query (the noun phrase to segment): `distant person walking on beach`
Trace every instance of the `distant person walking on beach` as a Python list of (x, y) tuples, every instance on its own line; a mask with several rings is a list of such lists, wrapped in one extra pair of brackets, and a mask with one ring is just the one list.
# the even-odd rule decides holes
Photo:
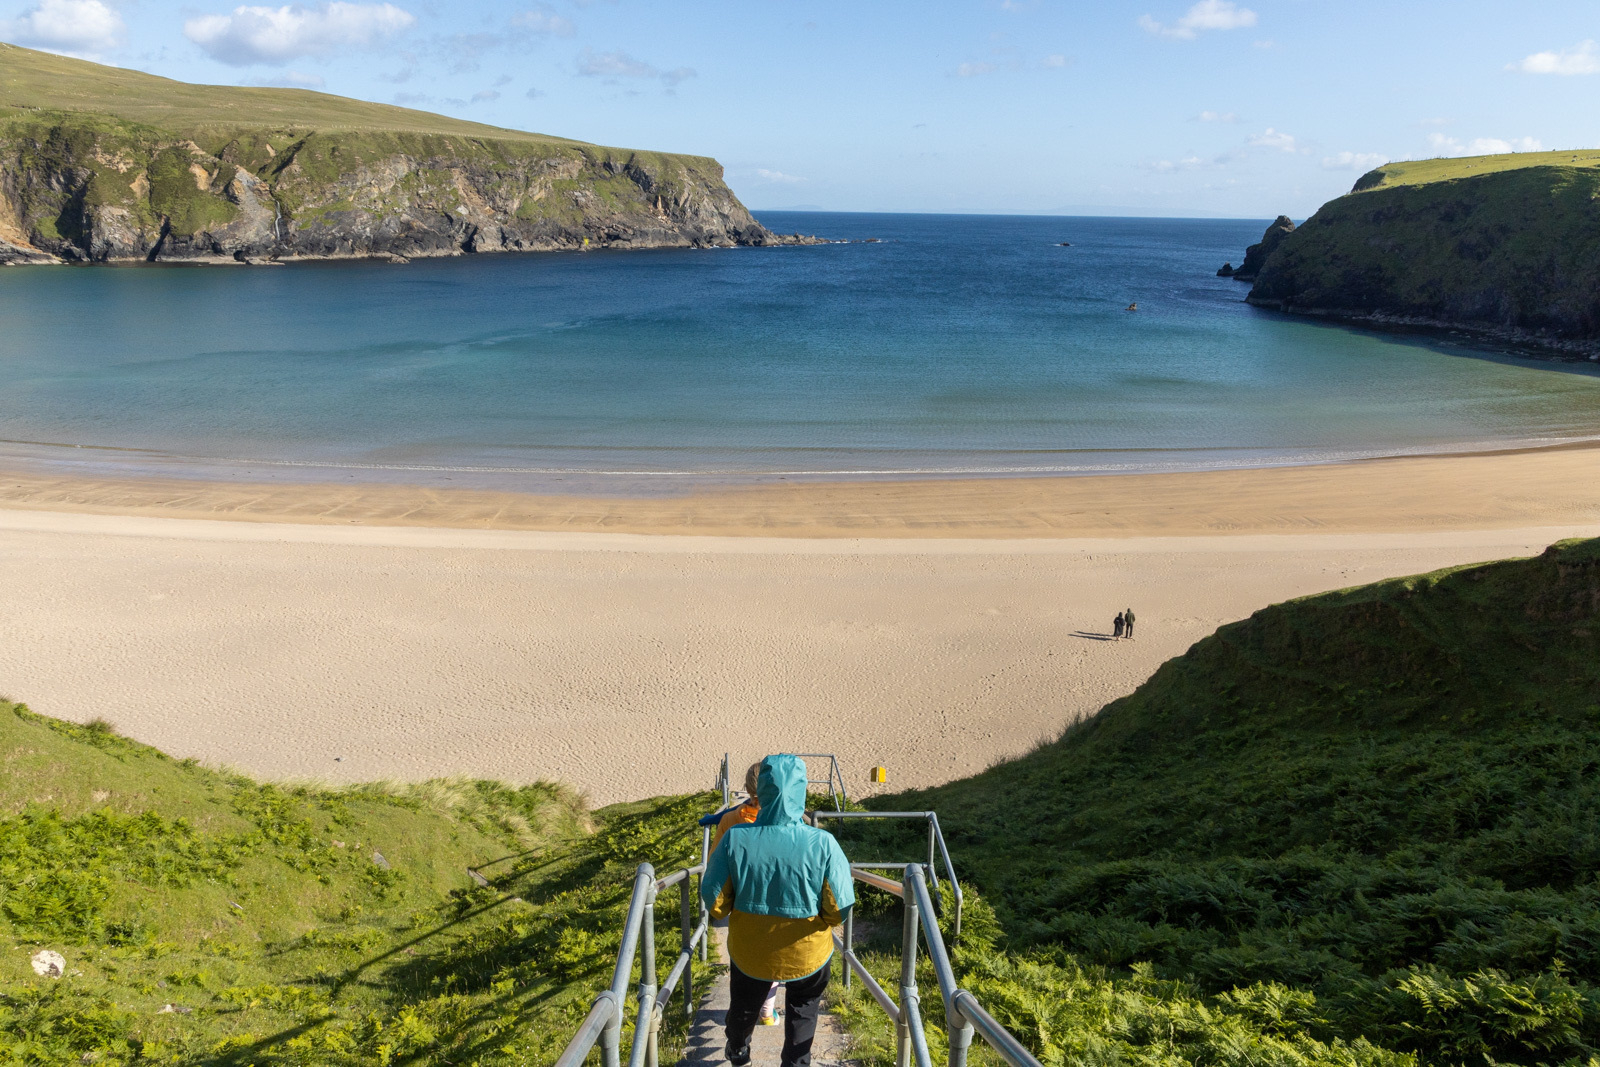
[(1124, 615), (1120, 613), (1114, 618), (1113, 629), (1113, 637), (1119, 639), (1123, 636), (1125, 622)]
[(1131, 608), (1127, 608), (1123, 613), (1122, 617), (1124, 621), (1124, 637), (1133, 638), (1133, 633), (1135, 617)]
[(849, 863), (832, 834), (803, 824), (807, 779), (804, 763), (795, 755), (772, 755), (761, 761), (757, 784), (760, 812), (753, 825), (732, 826), (709, 858), (700, 891), (714, 918), (728, 917), (731, 998), (726, 1017), (726, 1055), (732, 1067), (743, 1067), (750, 1062), (750, 1039), (772, 982), (786, 985), (785, 1037), (780, 1067), (809, 1067), (821, 997), (828, 986), (833, 952), (832, 930), (855, 903)]

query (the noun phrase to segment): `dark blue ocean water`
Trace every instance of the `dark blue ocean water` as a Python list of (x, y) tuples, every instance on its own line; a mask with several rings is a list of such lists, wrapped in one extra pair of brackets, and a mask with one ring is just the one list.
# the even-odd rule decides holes
[(355, 478), (529, 487), (668, 484), (685, 476), (712, 477), (1091, 471), (1258, 465), (1600, 436), (1600, 375), (1423, 340), (1383, 336), (1263, 313), (1242, 303), (1247, 288), (1213, 273), (1262, 233), (1263, 221), (1166, 220), (768, 213), (770, 227), (881, 242), (797, 248), (488, 256), (409, 263), (328, 263), (265, 268), (11, 268), (0, 276), (0, 459), (230, 477)]

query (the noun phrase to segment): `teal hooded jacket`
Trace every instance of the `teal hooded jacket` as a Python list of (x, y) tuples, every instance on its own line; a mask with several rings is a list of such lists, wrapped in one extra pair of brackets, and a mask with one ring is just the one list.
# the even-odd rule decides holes
[(834, 836), (803, 823), (807, 776), (803, 760), (793, 755), (772, 755), (762, 761), (756, 786), (761, 811), (753, 824), (730, 827), (710, 857), (701, 885), (701, 897), (713, 914), (730, 916), (729, 951), (740, 970), (753, 977), (782, 981), (808, 976), (826, 963), (832, 952), (831, 928), (855, 903), (850, 865)]

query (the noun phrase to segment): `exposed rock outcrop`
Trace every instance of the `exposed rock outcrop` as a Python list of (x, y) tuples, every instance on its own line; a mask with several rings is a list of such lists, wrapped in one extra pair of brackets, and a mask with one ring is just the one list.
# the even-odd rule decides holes
[(583, 145), (398, 132), (208, 129), (180, 134), (104, 115), (34, 112), (0, 117), (0, 263), (155, 260), (250, 262), (307, 258), (448, 256), (469, 253), (597, 248), (705, 247), (817, 243), (815, 238), (773, 235), (758, 223), (729, 190), (714, 159)]
[(1233, 268), (1230, 261), (1216, 273), (1221, 277), (1231, 277), (1240, 281), (1253, 281), (1269, 257), (1289, 234), (1293, 233), (1296, 228), (1292, 220), (1285, 216), (1279, 215), (1264, 233), (1261, 241), (1247, 247), (1244, 259), (1238, 268)]

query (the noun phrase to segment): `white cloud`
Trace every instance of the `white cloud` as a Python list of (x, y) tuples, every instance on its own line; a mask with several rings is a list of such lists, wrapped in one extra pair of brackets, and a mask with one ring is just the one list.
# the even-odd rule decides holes
[(1532, 74), (1549, 74), (1566, 76), (1600, 74), (1600, 47), (1593, 39), (1582, 42), (1572, 48), (1558, 52), (1548, 51), (1531, 54), (1519, 62), (1508, 65), (1507, 69)]
[(1429, 145), (1439, 156), (1470, 156), (1504, 154), (1516, 152), (1536, 152), (1544, 150), (1541, 142), (1536, 138), (1524, 137), (1507, 140), (1496, 138), (1476, 138), (1466, 143), (1439, 133), (1429, 134)]
[(1225, 123), (1232, 124), (1238, 121), (1236, 113), (1230, 112), (1220, 112), (1212, 110), (1203, 110), (1195, 117), (1197, 121), (1209, 123)]
[(184, 22), (184, 34), (214, 59), (232, 65), (283, 63), (298, 57), (320, 55), (337, 50), (371, 48), (411, 27), (417, 20), (410, 13), (389, 3), (354, 3), (336, 0), (312, 9), (293, 4), (275, 8), (260, 6), (239, 6), (230, 15), (205, 15)]
[(1250, 146), (1271, 148), (1288, 153), (1294, 153), (1300, 150), (1297, 145), (1295, 136), (1277, 131), (1269, 126), (1264, 133), (1251, 137), (1247, 142)]
[(1257, 15), (1253, 10), (1239, 6), (1230, 0), (1200, 0), (1173, 24), (1161, 23), (1148, 14), (1140, 16), (1138, 23), (1146, 31), (1165, 37), (1180, 39), (1193, 39), (1204, 30), (1226, 30), (1250, 27), (1257, 24)]
[(474, 102), (483, 102), (492, 101), (500, 98), (501, 94), (498, 90), (492, 89), (485, 89), (474, 93), (471, 99)]
[(770, 169), (758, 168), (755, 173), (762, 179), (769, 182), (788, 184), (800, 183), (808, 180), (804, 178), (787, 174), (780, 171)]
[(1066, 56), (1062, 54), (1054, 54), (1044, 57), (1041, 61), (1041, 66), (1048, 68), (1063, 68), (1067, 66), (1068, 60)]
[(1353, 170), (1365, 172), (1388, 162), (1388, 156), (1378, 153), (1357, 153), (1345, 151), (1322, 159), (1322, 168), (1329, 170)]
[(509, 21), (511, 25), (537, 35), (563, 37), (569, 37), (574, 34), (575, 28), (572, 22), (547, 8), (541, 8), (540, 10), (523, 12), (512, 16)]
[(991, 73), (999, 69), (996, 64), (984, 62), (964, 62), (954, 71), (958, 77), (976, 77)]
[(622, 51), (596, 52), (586, 47), (578, 60), (578, 71), (579, 75), (612, 79), (624, 78), (659, 79), (670, 88), (689, 78), (698, 76), (694, 68), (682, 67), (667, 71), (663, 71)]
[(121, 43), (126, 24), (119, 13), (101, 0), (42, 0), (37, 6), (9, 23), (0, 23), (0, 32), (17, 43), (54, 51), (78, 54), (93, 54), (113, 49)]

